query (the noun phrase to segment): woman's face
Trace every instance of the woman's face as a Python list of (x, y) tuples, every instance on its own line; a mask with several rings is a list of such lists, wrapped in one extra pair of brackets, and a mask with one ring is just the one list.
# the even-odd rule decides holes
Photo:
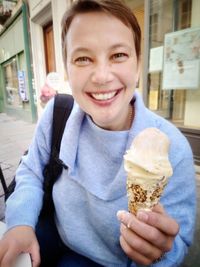
[(76, 15), (71, 24), (66, 38), (67, 52), (67, 72), (73, 95), (76, 101), (85, 112), (89, 114), (97, 125), (105, 129), (112, 130), (122, 130), (127, 129), (127, 122), (129, 110), (129, 104), (133, 94), (139, 75), (139, 68), (135, 50), (135, 46), (132, 31), (118, 19), (112, 16), (102, 12), (89, 13)]

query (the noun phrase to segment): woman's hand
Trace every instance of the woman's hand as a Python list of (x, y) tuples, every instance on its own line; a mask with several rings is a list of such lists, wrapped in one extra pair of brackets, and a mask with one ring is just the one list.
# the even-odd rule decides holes
[(32, 263), (32, 267), (38, 267), (40, 262), (39, 244), (38, 243), (35, 234), (34, 230), (31, 227), (27, 226), (18, 226), (11, 229), (5, 233), (3, 237), (0, 241), (0, 266), (3, 267), (11, 267), (20, 253), (29, 253), (31, 257)]
[(137, 263), (145, 265), (149, 265), (153, 262), (160, 258), (166, 252), (171, 250), (175, 236), (176, 236), (179, 230), (179, 226), (176, 221), (167, 215), (162, 206), (159, 204), (154, 207), (152, 211), (141, 211), (137, 213), (137, 216), (125, 211), (118, 211), (117, 216), (121, 222), (120, 233), (121, 231), (120, 242), (122, 248), (129, 258)]

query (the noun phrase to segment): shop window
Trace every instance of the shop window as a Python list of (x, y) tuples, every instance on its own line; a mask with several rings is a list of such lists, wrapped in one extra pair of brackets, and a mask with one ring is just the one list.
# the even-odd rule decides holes
[(158, 14), (153, 14), (151, 17), (150, 24), (151, 38), (152, 42), (156, 42), (157, 41), (158, 29)]
[(164, 1), (162, 2), (156, 0), (152, 0), (150, 4), (150, 41), (149, 39), (150, 47), (150, 58), (148, 79), (149, 83), (148, 86), (149, 96), (148, 103), (150, 109), (154, 111), (158, 114), (170, 120), (171, 109), (170, 104), (172, 96), (170, 90), (162, 90), (162, 83), (163, 75), (162, 71), (163, 65), (163, 46), (164, 42), (165, 34), (172, 31), (173, 27), (173, 0)]
[(21, 52), (12, 59), (7, 62), (3, 65), (3, 73), (5, 88), (6, 104), (15, 108), (22, 108), (23, 104), (23, 103), (28, 102), (28, 92), (27, 83), (28, 85), (27, 79), (27, 75), (25, 65), (25, 59), (24, 52)]
[[(190, 85), (177, 88), (170, 87), (164, 89), (163, 82), (164, 78), (166, 79), (166, 75), (164, 76), (164, 59), (167, 55), (166, 45), (165, 41), (166, 35), (186, 29), (188, 33), (192, 27), (192, 21), (195, 21), (196, 25), (200, 25), (200, 18), (191, 13), (193, 9), (195, 11), (194, 5), (199, 6), (199, 0), (167, 0), (163, 1), (151, 0), (150, 5), (150, 34), (149, 41), (150, 49), (149, 72), (148, 76), (149, 80), (148, 88), (149, 96), (148, 100), (149, 108), (164, 117), (170, 120), (178, 126), (189, 126), (197, 128), (200, 128), (200, 121), (194, 115), (197, 113), (192, 113), (191, 108), (195, 109), (197, 100), (199, 98), (198, 85), (193, 90), (189, 86), (194, 84), (194, 80), (191, 78)], [(183, 67), (187, 68), (187, 57), (190, 55), (188, 51), (194, 42), (192, 38), (197, 38), (196, 44), (199, 48), (199, 41), (198, 33), (193, 36), (188, 34), (191, 38), (191, 42), (181, 37), (174, 38), (174, 44), (171, 45), (172, 50), (174, 50), (177, 56), (178, 46), (182, 47), (182, 54), (177, 59), (177, 66), (180, 72), (188, 71)], [(169, 79), (173, 80), (173, 71), (172, 70), (168, 73)], [(196, 101), (192, 104), (195, 98), (191, 97), (196, 94)], [(200, 60), (200, 55), (195, 57)], [(168, 52), (172, 55), (173, 51)], [(184, 44), (180, 44), (180, 42), (185, 42)], [(194, 74), (187, 77), (192, 77)]]
[(157, 47), (163, 44), (165, 33), (173, 31), (172, 30), (172, 17), (173, 1), (171, 0), (160, 2), (162, 1), (158, 1), (154, 0), (156, 1), (151, 1), (150, 8), (150, 46), (153, 47)]
[[(150, 50), (149, 53), (149, 62), (148, 83), (147, 87), (148, 91), (148, 106), (151, 110), (169, 120), (173, 123), (184, 133), (191, 145), (194, 155), (195, 164), (200, 165), (200, 145), (199, 141), (200, 129), (200, 43), (200, 15), (199, 17), (200, 4), (200, 0), (150, 0), (150, 20), (149, 43)], [(155, 24), (156, 19), (157, 23)]]
[(6, 103), (11, 106), (15, 107), (19, 107), (22, 103), (19, 95), (18, 86), (17, 66), (17, 62), (16, 58), (14, 58), (7, 63), (3, 65), (3, 72), (5, 84)]

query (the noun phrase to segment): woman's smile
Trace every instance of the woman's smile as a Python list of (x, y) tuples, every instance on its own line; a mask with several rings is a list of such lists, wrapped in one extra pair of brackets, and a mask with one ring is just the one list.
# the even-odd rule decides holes
[(92, 99), (95, 103), (100, 104), (106, 104), (106, 103), (108, 104), (112, 102), (113, 100), (114, 102), (115, 97), (124, 89), (122, 88), (118, 89), (109, 91), (103, 91), (91, 93), (87, 93)]

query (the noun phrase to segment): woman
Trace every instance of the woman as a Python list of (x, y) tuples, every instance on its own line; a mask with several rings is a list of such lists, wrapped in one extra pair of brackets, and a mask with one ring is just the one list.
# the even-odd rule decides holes
[[(140, 75), (140, 45), (141, 33), (136, 19), (129, 8), (120, 1), (94, 0), (81, 0), (74, 3), (64, 16), (62, 23), (62, 41), (64, 62), (75, 102), (72, 112), (67, 122), (61, 145), (60, 158), (69, 169), (63, 171), (53, 189), (53, 198), (55, 206), (55, 217), (53, 222), (41, 222), (36, 226), (42, 203), (43, 169), (49, 158), (53, 100), (48, 104), (38, 126), (28, 154), (24, 159), (17, 172), (17, 188), (7, 202), (6, 219), (9, 230), (1, 242), (0, 251), (1, 266), (10, 266), (11, 260), (23, 250), (30, 253), (34, 267), (38, 266), (40, 259), (39, 246), (41, 251), (42, 266), (109, 266), (113, 267), (134, 266), (138, 264), (167, 267), (180, 265), (188, 248), (191, 243), (195, 217), (195, 185), (193, 161), (190, 147), (184, 137), (173, 125), (146, 109), (139, 94), (134, 91)], [(126, 177), (123, 166), (123, 155), (130, 145), (134, 137), (141, 131), (148, 127), (156, 127), (167, 134), (171, 141), (170, 158), (174, 173), (169, 182), (161, 199), (161, 204), (155, 206), (152, 212), (138, 212), (136, 216), (127, 212)], [(57, 262), (52, 261), (56, 253)]]

